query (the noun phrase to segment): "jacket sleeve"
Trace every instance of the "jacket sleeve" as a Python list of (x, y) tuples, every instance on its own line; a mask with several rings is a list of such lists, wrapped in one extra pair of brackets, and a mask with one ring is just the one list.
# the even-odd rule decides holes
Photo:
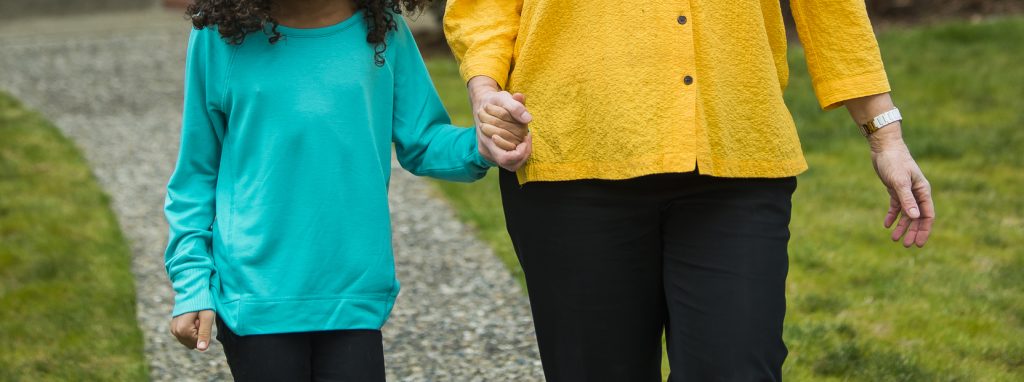
[(827, 110), (839, 107), (845, 100), (889, 92), (890, 88), (874, 33), (863, 0), (791, 0), (791, 8), (801, 41), (806, 50), (806, 57), (814, 88), (821, 107)]
[(212, 227), (215, 217), (215, 197), (219, 166), (222, 139), (225, 131), (225, 118), (219, 107), (221, 100), (215, 89), (219, 82), (213, 74), (210, 50), (211, 42), (219, 42), (217, 32), (208, 29), (200, 31), (194, 30), (189, 39), (185, 76), (183, 116), (179, 154), (174, 171), (168, 183), (164, 209), (169, 228), (169, 239), (165, 254), (165, 266), (175, 292), (174, 315), (215, 308), (210, 286), (210, 281), (215, 269), (212, 257)]
[(450, 124), (450, 119), (437, 93), (408, 26), (401, 17), (396, 15), (397, 29), (394, 33), (394, 38), (388, 49), (394, 49), (389, 59), (394, 75), (393, 139), (398, 159), (403, 168), (416, 175), (454, 181), (470, 182), (483, 177), (492, 165), (479, 154), (475, 129), (457, 127)]
[(460, 73), (466, 81), (473, 77), (482, 75), (494, 79), (503, 90), (507, 83), (513, 58), (514, 47), (519, 31), (522, 0), (448, 0), (444, 18), (444, 29), (447, 40), (456, 58), (460, 63)]

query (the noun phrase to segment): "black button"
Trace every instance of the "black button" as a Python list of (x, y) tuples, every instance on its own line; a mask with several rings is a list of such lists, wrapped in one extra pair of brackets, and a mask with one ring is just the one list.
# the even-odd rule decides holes
[(693, 77), (689, 76), (685, 76), (683, 80), (684, 84), (689, 85), (690, 85), (694, 82)]
[(677, 21), (680, 24), (686, 24), (687, 20), (687, 18), (688, 17), (680, 15), (682, 16), (678, 16)]

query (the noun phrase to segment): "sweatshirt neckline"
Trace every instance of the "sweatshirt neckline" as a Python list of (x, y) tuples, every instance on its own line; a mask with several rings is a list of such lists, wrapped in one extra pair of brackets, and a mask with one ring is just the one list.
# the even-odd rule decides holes
[(310, 28), (298, 28), (281, 25), (277, 25), (277, 29), (284, 37), (319, 37), (334, 34), (349, 28), (362, 20), (363, 16), (363, 10), (359, 9), (349, 17), (335, 24), (322, 27)]

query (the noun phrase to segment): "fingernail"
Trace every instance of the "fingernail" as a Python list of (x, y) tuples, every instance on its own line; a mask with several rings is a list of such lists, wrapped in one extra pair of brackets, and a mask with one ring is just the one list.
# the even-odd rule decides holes
[(919, 216), (919, 212), (917, 208), (912, 208), (909, 210), (910, 216), (912, 218), (916, 218)]
[(528, 120), (532, 120), (532, 115), (528, 112), (524, 112), (522, 115), (523, 119)]
[(201, 341), (199, 342), (197, 347), (201, 350), (205, 350), (207, 347), (207, 342), (205, 341)]

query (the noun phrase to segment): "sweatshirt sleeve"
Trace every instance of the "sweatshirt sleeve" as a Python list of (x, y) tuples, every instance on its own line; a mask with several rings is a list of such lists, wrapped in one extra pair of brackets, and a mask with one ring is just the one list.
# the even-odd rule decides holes
[(220, 81), (214, 73), (216, 66), (211, 58), (211, 46), (215, 43), (220, 43), (216, 30), (192, 30), (189, 40), (186, 64), (183, 113), (179, 154), (174, 171), (168, 183), (164, 209), (169, 228), (169, 239), (165, 254), (165, 266), (175, 292), (174, 315), (215, 308), (210, 286), (210, 281), (215, 269), (211, 251), (212, 241), (212, 227), (215, 217), (215, 193), (219, 167), (221, 145), (225, 130), (225, 118), (220, 107), (222, 98), (216, 88)]
[(863, 0), (791, 0), (791, 8), (801, 41), (806, 50), (806, 57), (814, 88), (821, 107), (827, 110), (839, 107), (845, 100), (889, 92), (890, 88), (876, 39)]
[(516, 38), (518, 37), (522, 5), (522, 0), (448, 0), (444, 18), (444, 31), (448, 42), (456, 58), (460, 63), (460, 74), (467, 81), (473, 77), (482, 75), (494, 79), (501, 88), (505, 89), (510, 72)]
[(387, 49), (393, 50), (388, 58), (394, 74), (393, 140), (398, 159), (403, 168), (418, 176), (428, 176), (444, 180), (469, 182), (482, 178), (492, 165), (479, 154), (475, 129), (457, 127), (450, 124), (450, 119), (437, 93), (411, 33), (401, 16), (396, 15), (397, 28)]

